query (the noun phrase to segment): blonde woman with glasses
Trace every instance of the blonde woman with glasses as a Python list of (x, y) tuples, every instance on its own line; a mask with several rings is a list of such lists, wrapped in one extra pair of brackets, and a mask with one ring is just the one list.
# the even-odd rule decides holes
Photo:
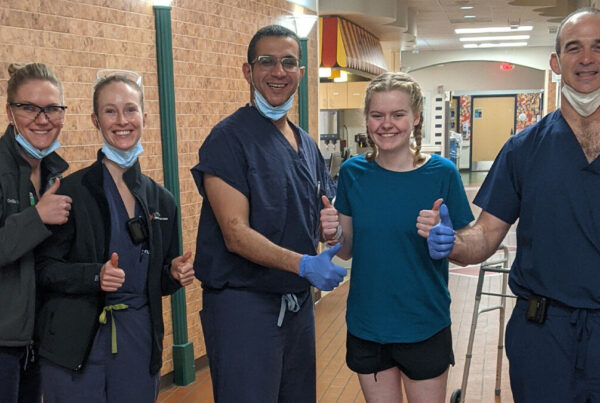
[(54, 151), (60, 146), (57, 140), (64, 123), (65, 110), (62, 85), (50, 68), (43, 64), (34, 63), (25, 65), (10, 64), (6, 108), (9, 126), (0, 140), (0, 402), (39, 402), (41, 398), (38, 366), (35, 359), (33, 340), (36, 293), (33, 249), (52, 234), (47, 225), (59, 225), (65, 223), (69, 214), (71, 199), (67, 196), (56, 195), (61, 175), (69, 165)]

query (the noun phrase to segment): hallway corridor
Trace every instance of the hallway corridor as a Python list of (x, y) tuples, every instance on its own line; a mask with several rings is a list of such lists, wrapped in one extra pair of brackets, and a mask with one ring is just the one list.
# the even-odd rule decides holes
[[(334, 403), (365, 402), (357, 377), (345, 364), (345, 346), (346, 332), (345, 317), (346, 301), (349, 285), (347, 280), (343, 285), (325, 295), (315, 306), (317, 363), (317, 397), (319, 403)], [(480, 314), (475, 336), (466, 397), (466, 402), (488, 403), (493, 402), (512, 403), (508, 374), (508, 364), (505, 355), (502, 364), (501, 397), (495, 397), (496, 362), (499, 320), (499, 310)], [(452, 299), (451, 310), (453, 343), (456, 365), (450, 369), (448, 380), (447, 402), (453, 391), (461, 387), (466, 353), (471, 325), (479, 269), (480, 265), (463, 267), (450, 265), (449, 286)], [(173, 386), (160, 392), (158, 403), (213, 403), (210, 376), (207, 368), (196, 373), (196, 382), (186, 387)], [(483, 291), (500, 292), (502, 279), (501, 274), (486, 274)], [(509, 248), (509, 263), (514, 257), (516, 239), (513, 225), (503, 243)], [(483, 296), (480, 307), (497, 304), (499, 299), (495, 297)], [(464, 183), (468, 198), (472, 200), (479, 187)], [(513, 299), (507, 298), (506, 321), (510, 316), (514, 303)], [(478, 216), (479, 210), (473, 206), (473, 215)]]

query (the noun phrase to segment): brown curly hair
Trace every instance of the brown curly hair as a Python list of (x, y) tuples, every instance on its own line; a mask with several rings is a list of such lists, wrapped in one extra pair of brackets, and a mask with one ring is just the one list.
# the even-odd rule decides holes
[[(419, 123), (413, 128), (413, 134), (416, 145), (411, 145), (411, 149), (414, 153), (413, 167), (425, 161), (425, 157), (421, 153), (422, 130), (423, 120), (423, 95), (420, 87), (414, 79), (406, 73), (398, 72), (386, 72), (373, 79), (369, 84), (366, 90), (364, 111), (365, 119), (368, 115), (372, 96), (374, 92), (386, 92), (394, 90), (399, 90), (408, 94), (410, 99), (412, 109), (414, 114), (420, 116)], [(377, 148), (368, 133), (368, 142), (373, 150), (366, 153), (366, 159), (370, 161), (374, 160), (379, 152)]]

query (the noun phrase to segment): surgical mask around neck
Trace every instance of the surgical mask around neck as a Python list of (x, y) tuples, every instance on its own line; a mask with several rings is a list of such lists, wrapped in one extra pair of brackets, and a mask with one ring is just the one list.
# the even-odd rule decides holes
[[(20, 132), (16, 124), (16, 121), (13, 114), (13, 125), (15, 133), (15, 138), (16, 142), (20, 145), (23, 150), (29, 157), (40, 160), (47, 156), (53, 152), (61, 146), (57, 139), (48, 147), (44, 149), (39, 149), (33, 146)], [(12, 109), (11, 114), (12, 116)]]
[(254, 92), (254, 105), (261, 114), (265, 117), (273, 121), (277, 121), (286, 115), (291, 108), (293, 104), (294, 94), (292, 94), (288, 100), (281, 105), (277, 106), (272, 106), (261, 94), (255, 87)]
[(577, 113), (582, 116), (585, 117), (589, 116), (595, 112), (600, 105), (600, 88), (590, 93), (581, 93), (575, 90), (564, 82), (562, 88), (562, 93), (565, 98)]
[(127, 169), (133, 166), (141, 153), (143, 152), (143, 148), (139, 140), (134, 146), (127, 150), (121, 150), (114, 147), (109, 144), (105, 141), (102, 148), (102, 151), (106, 158), (113, 162), (123, 169)]
[(18, 132), (15, 138), (17, 142), (25, 152), (29, 156), (35, 159), (39, 159), (40, 160), (47, 156), (53, 152), (61, 146), (59, 142), (56, 140), (47, 148), (41, 150), (35, 147), (30, 143)]
[(252, 71), (250, 72), (253, 90), (254, 100), (254, 105), (257, 109), (261, 115), (273, 121), (277, 121), (286, 115), (293, 105), (294, 93), (290, 96), (286, 102), (281, 105), (277, 106), (272, 106), (262, 95), (256, 88), (253, 81)]

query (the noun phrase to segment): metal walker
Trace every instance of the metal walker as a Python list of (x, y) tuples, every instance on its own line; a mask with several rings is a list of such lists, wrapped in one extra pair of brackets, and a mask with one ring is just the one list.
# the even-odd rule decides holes
[[(517, 298), (511, 294), (507, 294), (507, 286), (508, 274), (510, 269), (508, 265), (509, 259), (509, 252), (507, 246), (502, 245), (497, 249), (503, 252), (502, 258), (491, 258), (481, 264), (476, 291), (475, 302), (466, 356), (461, 387), (453, 392), (450, 399), (450, 403), (458, 403), (463, 402), (466, 395), (467, 384), (472, 354), (474, 339), (479, 314), (499, 309), (499, 327), (496, 378), (495, 395), (500, 397), (501, 387), (502, 363), (504, 347), (504, 339), (505, 317), (506, 298)], [(502, 273), (502, 284), (500, 293), (487, 292), (483, 291), (483, 285), (486, 272), (498, 273)], [(481, 295), (495, 296), (500, 297), (500, 304), (491, 306), (485, 306), (480, 309)]]

